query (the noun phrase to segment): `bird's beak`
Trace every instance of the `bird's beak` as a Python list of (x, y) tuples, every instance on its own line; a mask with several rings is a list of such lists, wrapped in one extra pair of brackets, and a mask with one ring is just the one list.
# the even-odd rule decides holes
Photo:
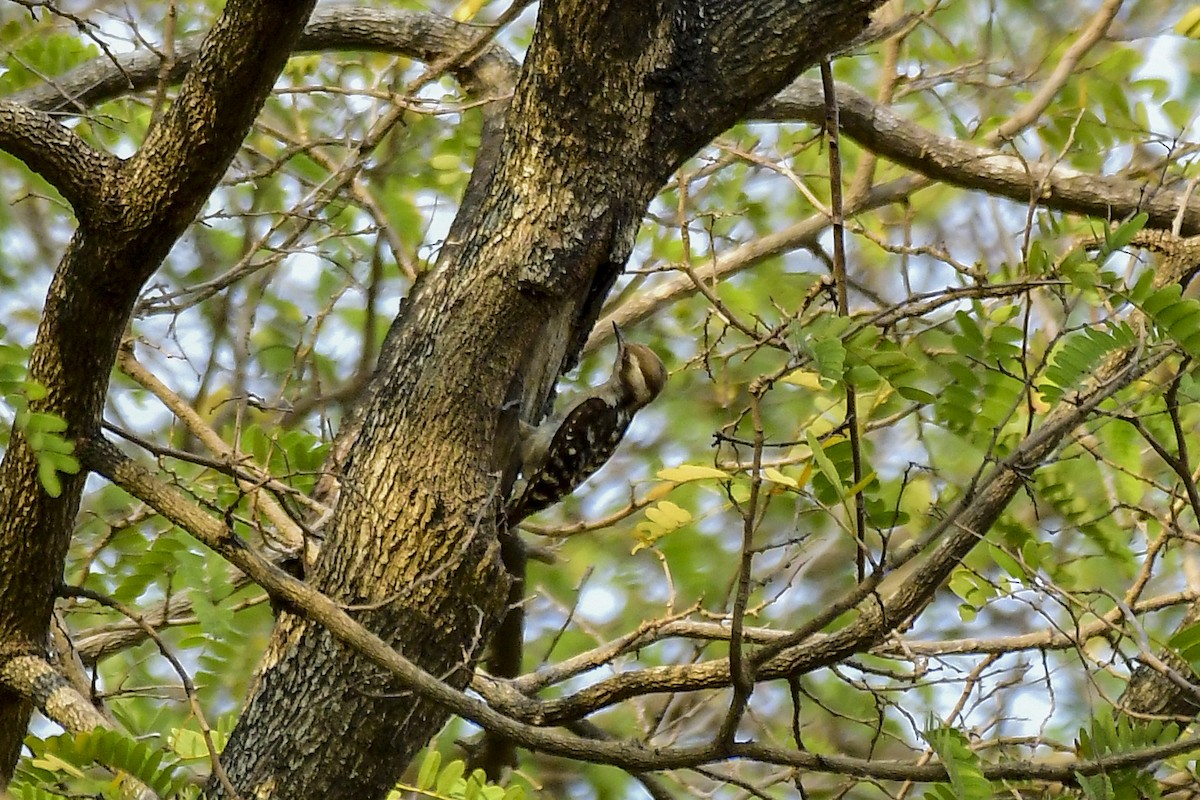
[(621, 330), (617, 324), (614, 322), (612, 323), (616, 340), (619, 348), (624, 348), (625, 344), (625, 341)]

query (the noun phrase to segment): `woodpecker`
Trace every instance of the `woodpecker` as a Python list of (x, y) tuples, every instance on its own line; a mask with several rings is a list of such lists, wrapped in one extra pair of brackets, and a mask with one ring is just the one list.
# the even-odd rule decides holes
[(627, 342), (614, 322), (618, 351), (612, 374), (607, 381), (573, 400), (562, 413), (555, 415), (538, 427), (525, 426), (520, 447), (522, 482), (518, 486), (507, 509), (510, 524), (554, 504), (570, 493), (601, 467), (615, 451), (636, 412), (652, 401), (661, 391), (667, 379), (667, 372), (660, 358), (648, 346)]

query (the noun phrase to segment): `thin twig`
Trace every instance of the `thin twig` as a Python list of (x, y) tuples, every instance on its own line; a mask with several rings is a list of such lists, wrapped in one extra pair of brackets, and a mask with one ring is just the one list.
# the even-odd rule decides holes
[(179, 678), (189, 702), (189, 706), (195, 717), (211, 761), (213, 771), (224, 789), (233, 800), (240, 800), (240, 796), (231, 782), (221, 763), (219, 752), (212, 738), (211, 730), (197, 697), (195, 687), (188, 673), (181, 663), (166, 645), (154, 627), (138, 612), (113, 598), (83, 587), (63, 584), (59, 588), (59, 596), (87, 599), (114, 610), (136, 623), (155, 644), (164, 658), (168, 661)]
[[(830, 218), (833, 236), (833, 273), (837, 302), (838, 316), (849, 316), (847, 284), (839, 130), (839, 115), (830, 61), (823, 61), (820, 67), (826, 105), (825, 130), (827, 138), (830, 178)], [(856, 578), (860, 583), (865, 579), (867, 558), (865, 493), (861, 486), (863, 472), (856, 389), (848, 377), (845, 381), (846, 407), (845, 422), (850, 442), (852, 466), (852, 483), (857, 489), (854, 495), (854, 508), (853, 533), (856, 543)]]

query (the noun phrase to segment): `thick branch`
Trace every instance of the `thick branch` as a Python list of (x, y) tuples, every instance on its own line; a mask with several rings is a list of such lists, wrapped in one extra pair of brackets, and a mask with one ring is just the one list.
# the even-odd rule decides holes
[[(502, 710), (521, 709), (521, 715), (534, 715), (540, 702), (531, 698), (535, 693), (614, 663), (621, 656), (632, 655), (654, 643), (676, 638), (691, 640), (728, 642), (730, 638), (730, 627), (727, 623), (698, 621), (689, 618), (648, 621), (635, 630), (593, 649), (542, 667), (508, 682), (504, 689), (497, 689), (501, 684), (483, 675), (478, 676), (473, 686), (490, 704)], [(1068, 632), (1050, 628), (1007, 636), (942, 640), (890, 639), (881, 643), (871, 652), (900, 660), (917, 656), (941, 656), (953, 654), (998, 654), (1029, 650), (1048, 651), (1076, 648), (1098, 637), (1106, 637), (1125, 620), (1125, 610), (1117, 608)], [(1158, 596), (1130, 608), (1136, 614), (1193, 603), (1198, 599), (1192, 592), (1182, 592)], [(756, 644), (768, 644), (787, 638), (788, 631), (769, 628), (749, 627), (744, 630), (745, 642)], [(815, 645), (824, 641), (828, 634), (816, 634), (811, 642)]]
[(119, 159), (94, 149), (72, 131), (59, 124), (47, 114), (7, 101), (0, 100), (0, 149), (14, 156), (58, 190), (72, 207), (77, 217), (84, 223), (93, 216), (95, 204), (100, 200), (105, 177), (112, 174), (119, 164)]
[[(698, 746), (649, 747), (637, 742), (587, 739), (517, 722), (421, 670), (348, 615), (340, 606), (302, 581), (290, 577), (244, 543), (220, 521), (201, 510), (181, 490), (161, 480), (123, 454), (105, 440), (98, 438), (84, 442), (80, 452), (89, 467), (138, 497), (245, 572), (274, 598), (319, 624), (398, 679), (416, 694), (438, 703), (469, 720), (512, 739), (524, 747), (574, 759), (622, 767), (635, 772), (698, 766), (735, 757), (817, 771), (894, 780), (946, 781), (946, 769), (938, 764), (919, 765), (892, 761), (877, 761), (841, 756), (823, 756), (793, 749), (739, 742), (727, 750), (716, 743)], [(984, 774), (991, 779), (1073, 780), (1076, 773), (1090, 775), (1121, 767), (1141, 765), (1200, 748), (1200, 739), (1185, 739), (1165, 745), (1133, 751), (1099, 760), (1055, 763), (1014, 761), (983, 765)]]
[[(1149, 227), (1169, 228), (1182, 197), (1181, 193), (1159, 191), (1128, 179), (1090, 175), (1059, 166), (1047, 168), (992, 148), (939, 135), (907, 120), (850, 87), (839, 84), (837, 92), (844, 132), (872, 151), (931, 178), (964, 188), (982, 190), (1026, 203), (1038, 191), (1037, 201), (1046, 207), (1104, 218), (1120, 218), (1143, 209), (1150, 214)], [(433, 14), (335, 6), (316, 11), (296, 50), (316, 51), (337, 49), (393, 52), (428, 61), (466, 45), (477, 29)], [(37, 109), (52, 111), (82, 111), (106, 99), (155, 86), (161, 60), (152, 53), (142, 51), (118, 56), (118, 63), (103, 57), (54, 80), (54, 84), (36, 87), (14, 95), (12, 101)], [(492, 45), (454, 74), (475, 97), (499, 97), (512, 90), (516, 64), (500, 45)], [(822, 122), (820, 85), (815, 80), (801, 79), (747, 115), (757, 120)], [(178, 80), (197, 55), (199, 43), (193, 38), (177, 45), (173, 75)], [(1192, 198), (1185, 213), (1184, 233), (1200, 233), (1200, 198)]]
[[(433, 13), (341, 5), (314, 11), (294, 51), (365, 50), (394, 53), (429, 62), (464, 49), (479, 35), (480, 27), (461, 23)], [(44, 111), (82, 113), (104, 101), (157, 86), (162, 61), (156, 53), (143, 50), (94, 60), (54, 79), (53, 84), (43, 84), (10, 96), (12, 102)], [(474, 97), (481, 98), (506, 95), (515, 83), (517, 63), (501, 45), (491, 43), (470, 62), (454, 67), (453, 74)], [(170, 78), (180, 81), (199, 55), (201, 38), (196, 36), (176, 43)]]
[[(878, 647), (889, 633), (919, 611), (966, 554), (979, 543), (1032, 472), (1057, 448), (1067, 434), (1086, 420), (1098, 404), (1161, 363), (1171, 352), (1164, 348), (1128, 363), (1129, 352), (1117, 352), (1098, 373), (1092, 389), (1070, 402), (1064, 401), (1047, 419), (945, 516), (945, 521), (925, 538), (935, 545), (921, 565), (898, 586), (861, 602), (857, 621), (834, 633), (799, 641), (786, 636), (765, 645), (753, 655), (764, 663), (757, 676), (763, 681), (803, 674), (837, 662), (849, 655)], [(544, 723), (559, 724), (586, 716), (628, 698), (648, 693), (719, 688), (732, 685), (728, 658), (711, 660), (697, 665), (659, 667), (607, 678), (570, 695), (536, 704), (537, 719)]]
[[(464, 212), (449, 233), (444, 255), (463, 237), (462, 226), (472, 219), (490, 181), (503, 135), (505, 110), (517, 79), (518, 63), (504, 47), (487, 38), (477, 46), (486, 30), (432, 13), (340, 5), (315, 11), (296, 46), (296, 51), (371, 50), (398, 54), (431, 63), (440, 63), (470, 49), (475, 53), (470, 59), (451, 60), (448, 70), (475, 101), (485, 101), (478, 107), (484, 121), (470, 181), (459, 206)], [(45, 84), (13, 95), (12, 101), (37, 109), (80, 114), (105, 100), (155, 87), (160, 79), (161, 59), (153, 52), (139, 51), (110, 58), (99, 58)], [(336, 496), (336, 474), (362, 424), (362, 404), (345, 420), (331, 449), (327, 472), (318, 489), (318, 497)], [(199, 36), (176, 43), (169, 79), (180, 81), (201, 52)], [(383, 348), (382, 362), (386, 368), (393, 341), (390, 336)]]
[[(30, 360), (29, 377), (46, 388), (45, 397), (29, 405), (32, 411), (56, 414), (66, 421), (68, 438), (97, 430), (112, 364), (138, 292), (194, 216), (231, 161), (298, 37), (311, 4), (230, 0), (210, 32), (175, 104), (151, 131), (141, 151), (105, 179), (91, 216), (84, 217), (52, 281)], [(86, 475), (66, 476), (60, 497), (49, 497), (40, 485), (38, 458), (18, 429), (14, 431), (0, 467), (0, 547), (7, 556), (0, 564), (0, 639), (11, 656), (39, 654), (44, 647), (50, 617)], [(12, 691), (0, 691), (0, 784), (7, 779), (17, 758), (31, 706)]]
[[(75, 644), (75, 649), (84, 666), (93, 666), (103, 659), (144, 642), (148, 637), (145, 627), (137, 622), (126, 620), (90, 629), (83, 633)], [(159, 630), (177, 626), (198, 624), (199, 619), (192, 613), (194, 606), (191, 594), (172, 595), (167, 601), (148, 607), (143, 614), (143, 619), (156, 621), (153, 627)], [(247, 585), (249, 581), (245, 574), (235, 573), (229, 577), (228, 590), (233, 592)], [(234, 610), (266, 601), (260, 596), (239, 604)]]
[[(99, 711), (57, 671), (45, 659), (35, 656), (20, 656), (0, 663), (0, 685), (26, 698), (46, 717), (70, 733), (78, 734), (100, 729), (116, 730), (114, 724)], [(122, 772), (122, 778), (128, 789), (125, 795), (141, 800), (154, 800), (158, 796), (134, 776)], [(0, 797), (8, 797), (1, 790)]]
[(112, 723), (83, 696), (43, 658), (36, 656), (19, 656), (0, 663), (0, 684), (28, 699), (44, 715), (61, 726), (64, 730), (74, 733), (86, 732), (96, 728), (112, 728)]
[[(692, 141), (702, 144), (732, 122), (739, 111), (785, 86), (798, 72), (864, 26), (860, 11), (874, 3), (709, 3), (703, 17), (695, 4), (571, 2), (541, 5), (538, 22), (509, 110), (504, 141), (485, 196), (477, 208), (464, 205), (453, 229), (464, 232), (410, 297), (389, 339), (390, 348), (344, 476), (342, 496), (310, 581), (339, 602), (369, 606), (367, 625), (453, 687), (464, 686), (503, 609), (505, 578), (497, 557), (495, 527), (520, 416), (536, 421), (564, 364), (571, 363), (630, 250), (648, 202)], [(402, 687), (304, 618), (283, 614), (253, 693), (228, 746), (233, 780), (247, 792), (318, 793), (339, 797), (383, 795), (405, 763), (446, 716), (442, 707), (404, 697)], [(726, 56), (746, 70), (755, 61), (764, 68), (730, 86), (728, 96), (705, 95), (703, 105), (681, 106), (682, 87), (716, 76)], [(322, 728), (330, 713), (348, 720), (347, 735)], [(316, 751), (321, 755), (296, 767), (296, 753)], [(333, 783), (330, 766), (336, 763), (349, 778)], [(753, 27), (741, 16), (743, 4), (756, 17)]]
[[(1049, 208), (1107, 219), (1121, 219), (1143, 210), (1149, 214), (1148, 227), (1170, 229), (1180, 207), (1186, 205), (1182, 232), (1190, 234), (1200, 233), (1200, 197), (1189, 198), (1180, 192), (1156, 190), (1154, 186), (1126, 179), (1093, 175), (1062, 166), (1028, 162), (1010, 153), (936, 134), (903, 118), (850, 87), (839, 85), (837, 91), (843, 132), (873, 152), (931, 178), (968, 189), (981, 190), (1026, 203), (1032, 201)], [(824, 114), (820, 83), (812, 80), (799, 79), (756, 112), (754, 118), (778, 121), (801, 120), (820, 125)]]
[[(991, 148), (934, 133), (903, 118), (848, 86), (838, 85), (842, 127), (847, 134), (872, 151), (931, 178), (964, 188), (983, 190), (1025, 203), (1038, 191), (1037, 201), (1047, 207), (1104, 218), (1122, 218), (1143, 209), (1150, 214), (1149, 227), (1169, 228), (1182, 199), (1181, 193), (1159, 191), (1128, 179), (1090, 175), (1060, 166), (1046, 167)], [(297, 50), (366, 49), (400, 53), (427, 61), (466, 45), (475, 29), (436, 15), (360, 8), (336, 7), (317, 11), (299, 44)], [(109, 59), (100, 59), (54, 80), (54, 85), (40, 86), (14, 95), (12, 101), (38, 109), (59, 110), (84, 109), (106, 99), (156, 85), (160, 60), (152, 53), (140, 52), (119, 56), (120, 69)], [(801, 78), (749, 115), (753, 118), (778, 121), (801, 120), (821, 125), (823, 114), (819, 82)], [(501, 96), (511, 89), (516, 64), (500, 46), (494, 44), (454, 75), (476, 96)], [(188, 40), (177, 46), (175, 76), (180, 77), (199, 51), (196, 40)], [(1200, 198), (1192, 198), (1185, 213), (1184, 233), (1200, 233)]]
[(740, 121), (816, 60), (854, 39), (869, 27), (869, 14), (882, 3), (865, 0), (839, 3), (799, 2), (792, 0), (720, 0), (704, 3), (679, 3), (671, 12), (675, 45), (675, 57), (656, 71), (653, 77), (662, 96), (656, 127), (651, 137), (653, 155), (670, 171), (719, 133)]
[(137, 280), (138, 286), (150, 275), (202, 205), (242, 143), (301, 32), (312, 3), (273, 3), (230, 3), (206, 35), (197, 59), (189, 70), (170, 109), (150, 131), (140, 150), (126, 163), (124, 200), (129, 204), (124, 221), (146, 239), (147, 257), (134, 274), (118, 277)]
[[(425, 672), (354, 620), (341, 606), (306, 583), (293, 578), (245, 543), (225, 524), (196, 505), (184, 492), (160, 479), (116, 449), (112, 444), (97, 436), (81, 443), (80, 454), (88, 467), (146, 503), (239, 568), (280, 603), (305, 615), (400, 679), (411, 690), (446, 707), (465, 718), (505, 735), (523, 746), (579, 757), (596, 746), (596, 742), (551, 732), (511, 720)], [(652, 750), (637, 744), (613, 743), (605, 755), (618, 761), (632, 759), (651, 769)]]

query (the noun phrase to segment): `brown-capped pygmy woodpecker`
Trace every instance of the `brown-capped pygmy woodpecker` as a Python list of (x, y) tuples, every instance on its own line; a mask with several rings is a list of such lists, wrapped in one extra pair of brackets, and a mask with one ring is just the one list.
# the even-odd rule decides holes
[(626, 341), (614, 322), (618, 350), (613, 372), (606, 382), (573, 399), (566, 408), (537, 427), (525, 426), (520, 447), (522, 481), (517, 486), (507, 510), (510, 524), (552, 505), (570, 493), (601, 467), (615, 451), (636, 412), (652, 401), (661, 391), (667, 379), (667, 372), (661, 359), (647, 346)]

